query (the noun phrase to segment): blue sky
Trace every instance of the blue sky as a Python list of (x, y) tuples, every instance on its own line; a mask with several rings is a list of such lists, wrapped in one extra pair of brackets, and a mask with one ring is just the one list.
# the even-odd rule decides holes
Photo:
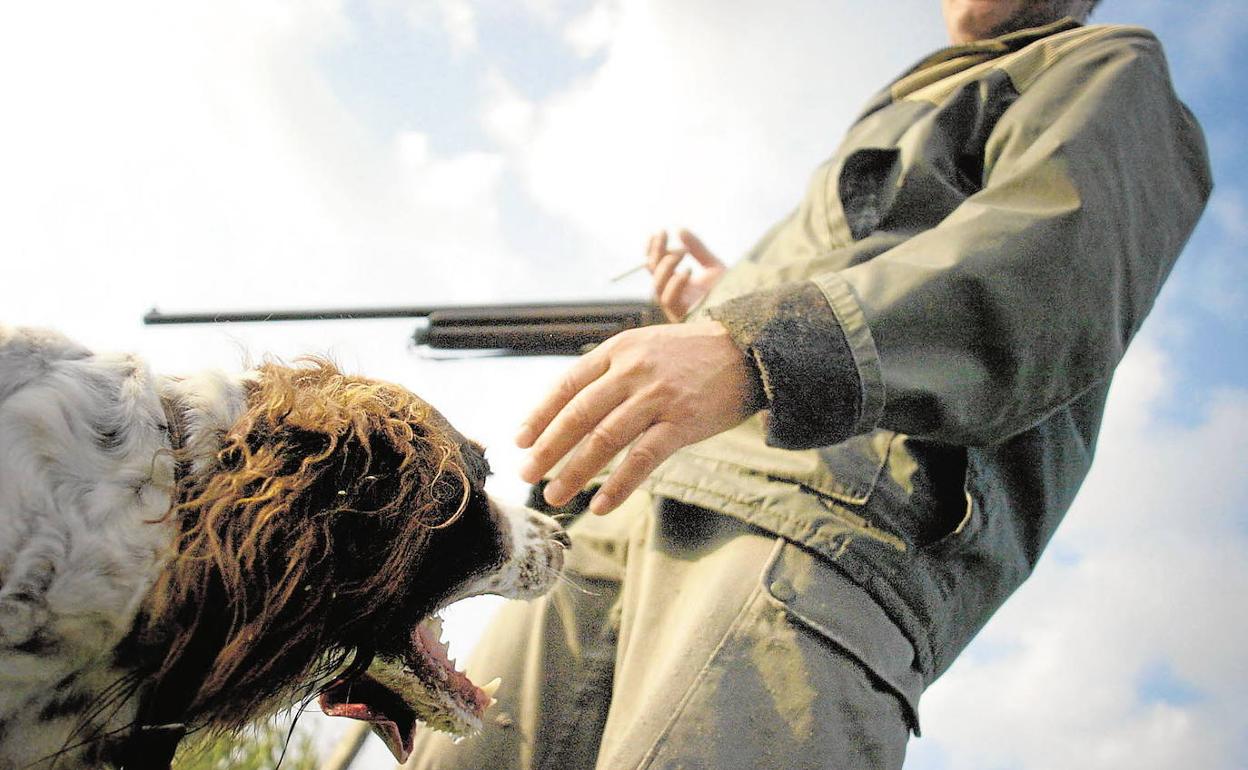
[[(550, 359), (430, 361), (408, 348), (408, 321), (217, 328), (144, 328), (137, 321), (146, 308), (284, 307), (642, 296), (644, 278), (611, 285), (605, 279), (638, 262), (646, 236), (657, 227), (688, 226), (729, 261), (796, 202), (811, 168), (829, 154), (866, 96), (943, 40), (938, 0), (750, 2), (746, 0), (229, 0), (197, 4), (134, 0), (106, 4), (50, 1), (0, 6), (0, 247), (2, 320), (57, 327), (97, 348), (138, 350), (161, 372), (241, 366), (249, 355), (329, 352), (350, 368), (406, 383), (491, 447), (497, 495), (519, 496), (512, 429), (567, 362)], [(1242, 599), (1248, 589), (1248, 438), (1248, 296), (1248, 165), (1241, 150), (1248, 115), (1237, 74), (1248, 71), (1248, 18), (1237, 1), (1104, 0), (1097, 21), (1148, 25), (1166, 45), (1177, 89), (1206, 127), (1217, 185), (1209, 210), (1118, 373), (1094, 472), (1037, 572), (923, 702), (924, 738), (912, 743), (908, 769), (1248, 767), (1248, 671), (1239, 649), (1248, 627)], [(494, 605), (487, 600), (465, 607), (449, 624), (467, 647)], [(389, 767), (380, 745), (370, 747), (366, 766)]]

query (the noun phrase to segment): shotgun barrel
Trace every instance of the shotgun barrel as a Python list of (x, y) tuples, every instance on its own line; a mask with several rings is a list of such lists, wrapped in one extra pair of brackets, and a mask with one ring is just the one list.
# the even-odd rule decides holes
[(514, 355), (576, 355), (626, 329), (664, 322), (664, 317), (658, 307), (649, 301), (606, 300), (574, 303), (543, 302), (539, 303), (453, 306), (425, 306), (291, 310), (221, 311), (190, 313), (164, 313), (154, 308), (143, 317), (144, 324), (178, 324), (405, 318), (424, 319), (413, 335), (415, 344), (435, 350), (492, 350)]

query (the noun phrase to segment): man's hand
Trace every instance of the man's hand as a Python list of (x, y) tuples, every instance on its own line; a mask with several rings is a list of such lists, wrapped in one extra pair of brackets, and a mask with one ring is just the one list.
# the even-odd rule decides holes
[(627, 454), (593, 498), (589, 510), (601, 515), (615, 509), (660, 463), (678, 449), (731, 428), (746, 419), (763, 402), (753, 367), (717, 321), (700, 321), (686, 324), (653, 326), (623, 331), (578, 360), (558, 385), (524, 423), (516, 441), (519, 447), (532, 449), (520, 472), (525, 481), (536, 484), (565, 454), (572, 457), (545, 489), (546, 502), (559, 507), (569, 501), (619, 452), (632, 443)]
[[(682, 229), (677, 233), (683, 247), (669, 249), (667, 231), (661, 231), (650, 238), (647, 250), (647, 268), (652, 273), (655, 295), (663, 312), (671, 322), (681, 321), (689, 312), (710, 290), (727, 269), (694, 234)], [(692, 256), (699, 266), (696, 276), (689, 268), (676, 269), (686, 255)]]

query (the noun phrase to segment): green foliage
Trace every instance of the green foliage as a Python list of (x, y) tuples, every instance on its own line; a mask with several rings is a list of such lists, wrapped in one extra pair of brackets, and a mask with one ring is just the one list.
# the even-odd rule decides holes
[(273, 770), (281, 760), (281, 770), (317, 770), (318, 756), (309, 733), (300, 731), (290, 734), (290, 722), (282, 720), (274, 720), (252, 726), (239, 734), (193, 736), (184, 741), (177, 754), (173, 766), (174, 770)]

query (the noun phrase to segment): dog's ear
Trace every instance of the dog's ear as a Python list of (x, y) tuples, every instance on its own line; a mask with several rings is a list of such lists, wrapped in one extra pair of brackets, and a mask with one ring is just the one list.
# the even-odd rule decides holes
[[(418, 517), (430, 527), (435, 527), (462, 505), (469, 474), (463, 456), (453, 453), (450, 443), (432, 436), (424, 425), (409, 425), (410, 435), (395, 436), (384, 430), (373, 430), (366, 434), (350, 433), (338, 438), (332, 453), (325, 458), (323, 469), (303, 468), (293, 472), (314, 472), (316, 477), (299, 506), (305, 516), (332, 510), (336, 515), (365, 514), (376, 518), (379, 526), (403, 526), (410, 517)], [(288, 443), (295, 459), (305, 452), (319, 455), (327, 440), (324, 435), (295, 430)]]
[[(315, 358), (298, 367), (263, 365), (248, 397), (248, 409), (227, 434), (214, 469), (193, 480), (171, 512), (181, 529), (176, 552), (154, 594), (153, 622), (171, 625), (174, 639), (216, 634), (220, 652), (211, 664), (197, 702), (204, 708), (251, 697), (253, 703), (237, 715), (240, 721), (253, 714), (256, 703), (309, 676), (327, 659), (340, 663), (367, 650), (379, 620), (402, 607), (412, 566), (423, 557), (432, 530), (456, 518), (472, 494), (457, 436), (448, 435), (432, 408), (409, 392), (394, 385), (344, 375), (328, 362)], [(198, 608), (188, 617), (177, 609)]]
[[(322, 566), (337, 572), (338, 593), (374, 592), (382, 581), (393, 581), (405, 562), (410, 564), (432, 528), (443, 526), (464, 508), (472, 487), (460, 438), (430, 406), (407, 391), (391, 384), (343, 375), (328, 362), (313, 358), (308, 366), (293, 368), (270, 365), (263, 367), (249, 400), (249, 409), (230, 434), (221, 455), (223, 472), (207, 482), (209, 486), (231, 487), (200, 496), (216, 505), (232, 496), (236, 504), (219, 539), (244, 568), (253, 568), (261, 552), (273, 552), (310, 558), (367, 545), (367, 558)], [(268, 576), (268, 584), (285, 576)]]

